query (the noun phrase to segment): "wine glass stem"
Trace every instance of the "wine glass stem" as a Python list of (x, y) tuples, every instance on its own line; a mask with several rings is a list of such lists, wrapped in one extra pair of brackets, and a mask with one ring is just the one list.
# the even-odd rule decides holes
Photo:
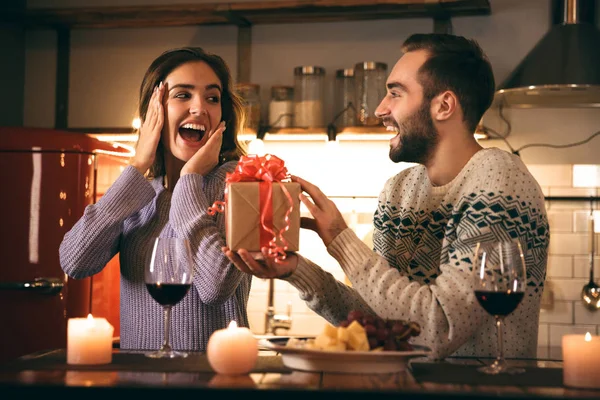
[(504, 362), (503, 345), (503, 317), (497, 316), (495, 316), (495, 321), (497, 336), (497, 354), (496, 363), (499, 364), (503, 364)]
[(171, 310), (171, 306), (165, 306), (164, 309), (164, 340), (162, 348), (163, 351), (171, 351), (171, 347), (169, 343), (170, 325)]

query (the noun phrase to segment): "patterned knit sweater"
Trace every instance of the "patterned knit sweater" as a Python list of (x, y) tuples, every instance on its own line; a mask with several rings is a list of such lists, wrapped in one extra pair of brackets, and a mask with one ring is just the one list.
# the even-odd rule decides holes
[(383, 318), (413, 320), (420, 324), (423, 332), (411, 342), (428, 346), (433, 350), (432, 357), (440, 359), (449, 355), (470, 356), (496, 356), (495, 320), (481, 308), (475, 297), (471, 274), (474, 248), (477, 241), (483, 240), (518, 238), (522, 246), (526, 262), (527, 279), (526, 294), (516, 310), (505, 319), (504, 350), (506, 357), (536, 357), (540, 303), (545, 279), (549, 236), (549, 229), (543, 196), (538, 184), (518, 157), (499, 149), (491, 148), (478, 151), (449, 184), (435, 187), (430, 183), (425, 166), (414, 166), (389, 179), (379, 197), (378, 207), (374, 215), (374, 252), (347, 228), (328, 246), (328, 251), (339, 263), (351, 282), (353, 290), (301, 256), (297, 270), (287, 280), (298, 289), (310, 308), (335, 325), (345, 318), (350, 309), (371, 310)]
[(120, 344), (123, 349), (159, 349), (162, 345), (164, 329), (163, 308), (149, 295), (144, 282), (144, 266), (148, 261), (154, 237), (182, 237), (190, 240), (195, 264), (192, 288), (180, 303), (174, 306), (171, 313), (171, 346), (176, 349), (205, 351), (208, 339), (213, 331), (227, 327), (232, 319), (242, 326), (248, 326), (247, 305), (252, 277), (237, 270), (222, 252), (221, 247), (225, 245), (225, 223), (223, 214), (209, 215), (206, 210), (217, 200), (223, 200), (226, 173), (234, 170), (237, 162), (229, 162), (219, 167), (204, 177), (197, 174), (188, 174), (179, 179), (172, 193), (164, 189), (162, 177), (149, 181), (132, 166), (128, 166), (99, 201), (87, 207), (82, 217), (65, 236), (60, 247), (60, 261), (63, 269), (71, 278), (85, 278), (100, 272), (114, 255), (119, 253), (121, 277), (120, 290)]

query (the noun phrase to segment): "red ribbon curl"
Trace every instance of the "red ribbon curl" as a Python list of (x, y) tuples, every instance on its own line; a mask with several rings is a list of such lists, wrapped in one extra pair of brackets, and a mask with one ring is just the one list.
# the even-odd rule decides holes
[[(273, 155), (268, 154), (264, 156), (253, 155), (241, 156), (234, 172), (226, 174), (226, 183), (243, 182), (260, 182), (260, 217), (261, 224), (260, 241), (261, 247), (267, 242), (268, 256), (274, 259), (276, 263), (281, 263), (285, 260), (288, 243), (283, 235), (290, 227), (289, 216), (293, 209), (293, 200), (289, 192), (281, 182), (291, 181), (283, 160)], [(285, 225), (280, 231), (275, 231), (272, 221), (272, 185), (274, 181), (278, 183), (286, 196), (290, 205), (284, 217)], [(227, 193), (226, 188), (225, 197), (225, 202), (217, 201), (207, 210), (211, 216), (218, 212), (224, 212)]]

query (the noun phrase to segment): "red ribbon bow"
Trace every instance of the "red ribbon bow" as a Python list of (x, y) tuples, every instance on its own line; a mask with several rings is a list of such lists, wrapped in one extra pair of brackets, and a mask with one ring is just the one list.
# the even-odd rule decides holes
[(268, 154), (264, 156), (250, 155), (241, 157), (234, 172), (227, 174), (226, 180), (228, 183), (235, 182), (260, 181), (271, 182), (281, 182), (289, 180), (289, 175), (283, 160), (273, 155)]
[[(281, 263), (285, 260), (288, 244), (283, 235), (289, 229), (290, 225), (289, 216), (293, 209), (293, 200), (287, 189), (281, 182), (289, 181), (289, 175), (283, 160), (273, 155), (268, 154), (264, 156), (253, 155), (241, 156), (234, 172), (226, 174), (226, 183), (243, 182), (260, 182), (261, 228), (261, 244), (263, 243), (266, 236), (270, 237), (267, 245), (269, 257), (273, 258), (275, 262)], [(272, 218), (272, 183), (277, 182), (286, 196), (290, 205), (284, 217), (285, 222), (285, 226), (277, 232), (274, 228)], [(227, 199), (227, 188), (225, 194), (225, 202), (219, 201), (215, 202), (208, 210), (209, 215), (213, 215), (218, 212), (224, 212)]]

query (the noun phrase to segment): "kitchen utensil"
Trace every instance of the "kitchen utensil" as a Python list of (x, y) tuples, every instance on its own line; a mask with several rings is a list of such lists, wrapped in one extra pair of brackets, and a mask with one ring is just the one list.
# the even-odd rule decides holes
[(591, 237), (590, 244), (590, 281), (583, 287), (581, 295), (584, 305), (589, 309), (595, 311), (600, 308), (600, 287), (595, 283), (594, 276), (594, 266), (595, 244), (594, 219), (593, 207), (590, 214), (590, 233)]

